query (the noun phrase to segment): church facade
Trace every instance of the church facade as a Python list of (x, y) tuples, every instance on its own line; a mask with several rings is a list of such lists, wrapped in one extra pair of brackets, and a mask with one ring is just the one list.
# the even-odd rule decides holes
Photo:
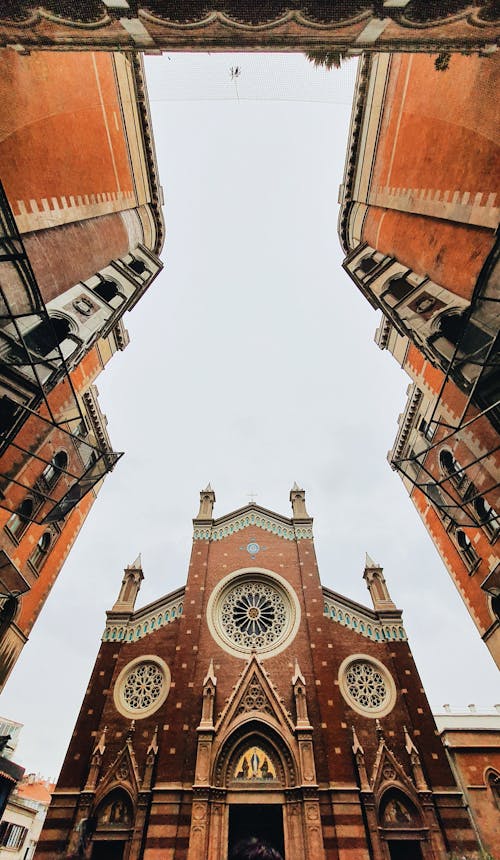
[(295, 485), (290, 495), (293, 512), (291, 519), (252, 504), (214, 520), (214, 494), (210, 486), (201, 494), (186, 585), (137, 611), (134, 604), (143, 578), (140, 560), (126, 568), (118, 598), (109, 613), (95, 664), (37, 850), (36, 858), (76, 857), (163, 860), (226, 860), (238, 839), (253, 834), (271, 843), (287, 860), (442, 858), (454, 851), (467, 858), (477, 857), (477, 845), (460, 790), (455, 783), (412, 657), (399, 610), (390, 598), (382, 569), (368, 558), (364, 574), (374, 607), (369, 609), (324, 587), (320, 580), (304, 492)]

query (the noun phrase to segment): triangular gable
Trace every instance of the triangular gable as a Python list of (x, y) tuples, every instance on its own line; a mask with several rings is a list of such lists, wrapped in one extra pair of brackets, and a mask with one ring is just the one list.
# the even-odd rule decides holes
[(253, 654), (242, 672), (238, 681), (228, 701), (217, 722), (215, 729), (218, 736), (223, 735), (235, 722), (245, 718), (254, 717), (275, 723), (293, 734), (294, 726), (290, 716), (286, 710), (284, 704), (258, 659)]
[(386, 745), (385, 739), (381, 738), (372, 771), (372, 776), (370, 781), (372, 790), (375, 795), (385, 790), (386, 787), (399, 785), (405, 789), (411, 797), (418, 803), (415, 790), (415, 785), (393, 753)]
[(137, 797), (141, 786), (141, 781), (137, 764), (130, 736), (126, 738), (126, 743), (109, 766), (99, 782), (96, 794), (95, 804), (97, 805), (106, 794), (114, 788), (118, 786), (128, 788), (133, 797)]
[(246, 506), (213, 521), (212, 525), (196, 525), (194, 531), (194, 539), (207, 539), (215, 541), (222, 540), (243, 529), (259, 529), (290, 541), (305, 538), (312, 538), (312, 526), (302, 523), (296, 526), (293, 520), (251, 503)]

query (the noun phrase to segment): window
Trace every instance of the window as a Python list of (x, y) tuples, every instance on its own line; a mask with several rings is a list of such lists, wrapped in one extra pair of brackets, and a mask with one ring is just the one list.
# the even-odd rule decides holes
[(24, 341), (29, 350), (41, 356), (45, 357), (64, 341), (71, 332), (70, 324), (67, 320), (59, 317), (51, 317), (40, 323), (24, 335)]
[(497, 513), (482, 496), (478, 496), (474, 499), (473, 506), (481, 525), (485, 530), (490, 538), (495, 538), (498, 534), (500, 530), (500, 526)]
[(207, 609), (207, 617), (211, 634), (226, 651), (242, 658), (254, 651), (263, 654), (278, 653), (288, 645), (297, 632), (300, 609), (295, 596), (283, 579), (270, 572), (243, 570), (240, 575), (230, 574), (211, 595)]
[(18, 849), (23, 845), (28, 829), (25, 827), (5, 821), (0, 823), (0, 846), (13, 849)]
[(451, 451), (446, 448), (442, 448), (439, 454), (439, 463), (442, 471), (449, 476), (450, 480), (457, 489), (462, 486), (465, 479), (465, 473), (463, 468), (460, 464), (454, 457)]
[(498, 809), (500, 809), (500, 774), (495, 772), (491, 772), (488, 779), (489, 786), (492, 793), (493, 799), (495, 804)]
[(367, 275), (368, 275), (376, 269), (378, 265), (378, 262), (370, 256), (365, 256), (356, 264), (355, 273), (361, 280)]
[(41, 536), (30, 559), (32, 565), (38, 570), (42, 567), (46, 559), (52, 540), (52, 535), (50, 531), (46, 531)]
[(471, 321), (466, 319), (464, 312), (453, 310), (441, 314), (436, 320), (436, 333), (430, 337), (429, 343), (440, 357), (444, 359), (448, 366), (458, 346), (458, 356), (462, 358), (467, 357), (478, 360), (488, 347), (491, 341), (491, 335), (484, 331)]
[(60, 477), (61, 471), (65, 469), (68, 463), (68, 457), (65, 451), (61, 450), (55, 454), (42, 472), (42, 480), (48, 490), (49, 489), (53, 488), (56, 484)]
[(389, 281), (383, 294), (382, 297), (388, 304), (392, 306), (397, 304), (413, 292), (417, 288), (407, 278), (407, 276), (399, 275)]
[(142, 275), (146, 273), (150, 275), (150, 272), (143, 261), (134, 257), (128, 264), (129, 268), (130, 268), (137, 274)]
[(477, 565), (479, 561), (479, 558), (467, 534), (461, 529), (457, 529), (455, 533), (456, 542), (461, 555), (465, 561), (470, 570), (474, 569)]
[(34, 508), (34, 504), (32, 499), (26, 498), (19, 506), (15, 513), (10, 517), (6, 525), (6, 527), (10, 533), (14, 538), (19, 539), (28, 527)]
[(346, 658), (340, 666), (338, 678), (340, 691), (349, 706), (359, 713), (373, 718), (384, 716), (390, 712), (394, 706), (396, 699), (396, 688), (392, 677), (384, 665), (374, 658), (366, 655), (358, 654)]
[(102, 278), (97, 286), (94, 287), (94, 292), (102, 299), (107, 302), (109, 302), (118, 295), (118, 288), (116, 283), (110, 279), (106, 279)]
[(145, 655), (134, 659), (120, 672), (114, 687), (114, 702), (117, 709), (122, 715), (128, 718), (141, 719), (157, 711), (166, 699), (170, 688), (170, 671), (166, 663), (156, 655)]

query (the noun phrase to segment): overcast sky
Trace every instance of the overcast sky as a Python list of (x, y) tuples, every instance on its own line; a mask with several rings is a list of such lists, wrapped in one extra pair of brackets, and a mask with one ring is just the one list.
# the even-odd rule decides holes
[[(497, 671), (400, 481), (387, 462), (409, 381), (394, 359), (372, 342), (378, 317), (341, 269), (342, 256), (337, 236), (338, 186), (341, 181), (356, 65), (353, 59), (338, 71), (317, 70), (300, 55), (169, 55), (147, 58), (148, 81), (167, 225), (163, 272), (125, 322), (132, 340), (125, 352), (116, 356), (97, 383), (114, 447), (127, 452), (105, 484), (6, 687), (0, 706), (1, 714), (25, 723), (16, 759), (30, 771), (57, 776), (99, 646), (105, 618), (119, 591), (123, 570), (141, 551), (145, 576), (138, 607), (185, 583), (200, 489), (210, 480), (217, 496), (216, 517), (248, 503), (251, 492), (258, 504), (290, 516), (289, 491), (294, 481), (305, 487), (308, 511), (313, 517), (320, 576), (325, 585), (368, 605), (369, 597), (362, 576), (366, 551), (383, 566), (392, 597), (402, 610), (412, 649), (433, 709), (447, 703), (463, 708), (473, 702), (488, 708), (500, 700)], [(231, 81), (230, 67), (239, 66), (240, 76)]]

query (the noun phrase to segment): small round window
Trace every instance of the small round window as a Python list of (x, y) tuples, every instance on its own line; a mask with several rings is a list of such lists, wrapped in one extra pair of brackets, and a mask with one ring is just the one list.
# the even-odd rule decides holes
[(351, 708), (364, 715), (375, 718), (388, 714), (394, 706), (396, 699), (396, 689), (392, 677), (384, 665), (374, 658), (363, 655), (352, 655), (341, 663), (339, 671), (339, 687), (344, 698)]
[(147, 655), (135, 659), (120, 672), (114, 687), (114, 700), (117, 710), (126, 717), (130, 718), (141, 719), (154, 713), (163, 703), (167, 698), (170, 686), (170, 672), (166, 663), (160, 658), (155, 655)]

